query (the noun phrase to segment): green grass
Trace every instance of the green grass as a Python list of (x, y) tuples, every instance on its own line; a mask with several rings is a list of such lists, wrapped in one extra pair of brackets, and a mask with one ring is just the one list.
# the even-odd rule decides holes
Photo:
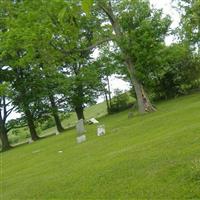
[[(96, 136), (96, 125), (91, 125), (86, 127), (87, 131), (87, 142), (80, 144), (76, 144), (76, 135), (75, 130), (68, 131), (61, 135), (50, 137), (31, 144), (22, 146), (1, 154), (1, 162), (2, 176), (0, 182), (2, 191), (1, 192), (1, 200), (20, 199), (18, 200), (36, 199), (40, 200), (51, 199), (158, 199), (200, 199), (200, 94), (195, 94), (164, 102), (159, 103), (157, 112), (141, 116), (137, 115), (132, 119), (128, 119), (128, 111), (102, 118), (101, 123), (105, 124), (107, 132), (105, 136), (99, 137)], [(61, 149), (64, 153), (58, 153)]]

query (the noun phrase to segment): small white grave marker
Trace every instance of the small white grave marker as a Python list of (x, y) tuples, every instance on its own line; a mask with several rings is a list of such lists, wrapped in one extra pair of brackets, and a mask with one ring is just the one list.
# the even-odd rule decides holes
[(105, 125), (101, 125), (97, 126), (97, 136), (100, 136), (105, 135), (106, 131), (105, 133)]

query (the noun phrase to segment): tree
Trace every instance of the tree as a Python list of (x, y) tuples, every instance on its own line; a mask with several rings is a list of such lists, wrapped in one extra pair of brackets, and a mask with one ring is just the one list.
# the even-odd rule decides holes
[(85, 62), (79, 63), (69, 64), (65, 69), (65, 74), (66, 72), (69, 76), (70, 82), (71, 83), (66, 92), (65, 96), (67, 97), (67, 101), (71, 107), (76, 113), (78, 119), (85, 119), (84, 112), (84, 107), (91, 104), (95, 103), (95, 100), (98, 96), (99, 92), (100, 92), (102, 87), (101, 84), (99, 72), (97, 68), (93, 63), (89, 63), (89, 62), (85, 60)]
[(93, 18), (93, 20), (86, 17), (83, 12), (80, 4), (78, 1), (74, 1), (70, 3), (62, 2), (66, 5), (60, 11), (58, 7), (49, 7), (50, 11), (50, 16), (51, 22), (54, 27), (50, 30), (54, 36), (51, 40), (50, 44), (59, 53), (61, 62), (60, 66), (60, 70), (66, 77), (70, 79), (70, 84), (64, 93), (70, 106), (76, 113), (78, 119), (84, 119), (84, 107), (88, 104), (95, 103), (94, 99), (98, 96), (99, 90), (101, 84), (97, 68), (93, 65), (93, 61), (91, 57), (93, 47), (93, 39), (97, 33), (95, 31), (100, 24), (98, 18)]
[(9, 94), (8, 96), (9, 87), (8, 84), (1, 82), (0, 87), (0, 137), (2, 145), (2, 151), (5, 151), (11, 148), (10, 144), (9, 143), (8, 137), (8, 133), (10, 129), (8, 126), (7, 121), (8, 118), (11, 113), (14, 109), (14, 106), (11, 105), (11, 101), (8, 98)]
[(200, 47), (200, 39), (199, 41), (200, 35), (200, 11), (199, 13), (200, 7), (200, 1), (198, 0), (190, 0), (192, 1), (184, 0), (180, 0), (182, 1), (178, 1), (178, 6), (181, 13), (181, 22), (182, 28), (180, 32), (181, 32), (181, 36), (183, 40), (187, 40), (192, 45), (196, 46), (198, 51), (199, 51)]
[[(136, 66), (136, 58), (134, 57), (133, 48), (137, 49), (137, 47), (134, 43), (134, 39), (132, 33), (138, 27), (138, 23), (148, 23), (148, 19), (150, 19), (157, 15), (160, 18), (156, 19), (161, 23), (157, 23), (158, 27), (154, 26), (151, 28), (158, 28), (158, 34), (160, 30), (162, 30), (162, 37), (160, 33), (160, 40), (166, 34), (167, 28), (168, 26), (165, 27), (163, 24), (168, 25), (165, 23), (166, 19), (161, 18), (161, 14), (159, 15), (151, 10), (148, 2), (140, 0), (134, 1), (125, 1), (127, 0), (121, 1), (102, 0), (100, 1), (94, 1), (96, 7), (101, 10), (101, 14), (99, 14), (99, 17), (104, 19), (104, 24), (108, 25), (108, 20), (111, 25), (112, 29), (109, 33), (113, 35), (109, 38), (112, 38), (117, 45), (121, 52), (121, 54), (130, 76), (131, 82), (134, 87), (138, 103), (139, 111), (140, 113), (144, 113), (146, 111), (153, 111), (156, 109), (152, 105), (145, 91), (143, 86), (142, 81), (138, 75), (138, 70)], [(162, 29), (166, 29), (165, 34), (163, 34), (164, 31)], [(84, 6), (86, 1), (83, 1), (83, 6)], [(103, 17), (107, 16), (107, 20)], [(92, 5), (93, 1), (90, 1)], [(114, 32), (114, 34), (111, 33)]]
[(156, 83), (152, 88), (156, 94), (156, 97), (160, 99), (165, 99), (172, 98), (176, 96), (181, 95), (186, 93), (190, 90), (196, 87), (200, 84), (197, 85), (200, 75), (200, 61), (198, 57), (198, 56), (191, 51), (190, 46), (186, 43), (177, 43), (165, 48), (162, 55), (162, 62), (160, 70), (157, 74), (153, 74), (155, 75)]
[(116, 55), (117, 54), (114, 47), (109, 47), (109, 45), (104, 45), (99, 51), (99, 56), (96, 61), (96, 65), (97, 65), (100, 71), (101, 78), (102, 84), (104, 88), (103, 91), (105, 96), (107, 107), (107, 109), (108, 113), (109, 113), (112, 106), (111, 89), (110, 82), (110, 76), (116, 74), (117, 74), (121, 71), (119, 69), (121, 66), (121, 64), (119, 60)]
[[(42, 6), (39, 10), (35, 8), (42, 4), (42, 1), (33, 2), (27, 1), (20, 2), (2, 1), (3, 6), (6, 14), (5, 17), (9, 31), (2, 33), (3, 42), (2, 43), (2, 58), (4, 61), (5, 65), (9, 65), (13, 73), (12, 83), (15, 100), (14, 102), (20, 107), (20, 110), (24, 112), (27, 117), (28, 124), (33, 128), (30, 128), (34, 140), (37, 139), (36, 133), (33, 121), (34, 113), (30, 114), (28, 107), (34, 107), (33, 112), (39, 111), (38, 116), (42, 117), (40, 113), (44, 112), (43, 105), (45, 108), (45, 113), (51, 111), (55, 121), (58, 131), (60, 132), (64, 130), (59, 119), (58, 110), (54, 97), (59, 80), (56, 65), (57, 59), (56, 60), (57, 55), (49, 43), (52, 36), (48, 31), (44, 32), (44, 26), (49, 27), (49, 17), (47, 17), (47, 12), (43, 12), (44, 6)], [(42, 103), (46, 96), (49, 98), (51, 110), (49, 109)], [(19, 38), (13, 43), (13, 38)], [(40, 109), (34, 109), (37, 104)], [(27, 99), (23, 97), (27, 94), (28, 95)], [(41, 103), (37, 103), (39, 99)], [(21, 94), (23, 98), (20, 97)]]

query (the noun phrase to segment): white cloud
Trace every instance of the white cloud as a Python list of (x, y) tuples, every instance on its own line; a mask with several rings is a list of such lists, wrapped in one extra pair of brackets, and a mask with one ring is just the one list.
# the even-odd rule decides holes
[(156, 8), (158, 9), (162, 9), (164, 14), (169, 15), (170, 15), (172, 19), (172, 23), (171, 28), (175, 28), (178, 27), (180, 20), (180, 16), (176, 9), (173, 7), (175, 6), (172, 2), (172, 0), (150, 0), (151, 5)]
[[(179, 25), (180, 20), (180, 16), (176, 9), (175, 10), (175, 6), (172, 2), (172, 0), (150, 0), (151, 5), (155, 8), (160, 9), (162, 9), (164, 14), (166, 15), (170, 15), (171, 19), (172, 19), (172, 23), (170, 28), (173, 29), (177, 28)], [(165, 41), (166, 45), (169, 45), (175, 41), (176, 41), (176, 37), (172, 35), (170, 35), (166, 37)]]

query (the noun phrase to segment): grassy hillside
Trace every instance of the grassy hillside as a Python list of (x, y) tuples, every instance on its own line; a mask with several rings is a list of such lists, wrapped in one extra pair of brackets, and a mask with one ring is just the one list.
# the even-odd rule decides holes
[[(106, 101), (101, 103), (97, 104), (90, 107), (87, 107), (84, 112), (86, 120), (94, 117), (97, 118), (99, 118), (106, 115), (107, 113)], [(75, 112), (72, 112), (68, 118), (62, 121), (62, 123), (63, 127), (67, 128), (75, 125), (77, 121), (77, 117)], [(51, 127), (53, 128), (48, 129), (44, 131), (43, 131), (42, 135), (46, 135), (50, 134), (55, 133), (57, 132), (56, 127)]]
[[(16, 132), (17, 130), (17, 135), (11, 133), (10, 135), (9, 133), (9, 140), (12, 145), (19, 145), (25, 143), (29, 140), (30, 136), (30, 135), (28, 127), (24, 127), (26, 128), (20, 128), (12, 130), (11, 132)], [(107, 113), (106, 101), (101, 103), (97, 104), (90, 107), (85, 108), (85, 112), (84, 112), (86, 120), (94, 117), (97, 118), (101, 118), (101, 117), (106, 115)], [(74, 111), (73, 113), (70, 113), (69, 117), (63, 120), (62, 123), (63, 127), (67, 129), (71, 127), (74, 127), (77, 121), (77, 117)], [(43, 130), (41, 130), (37, 132), (41, 135), (39, 136), (46, 136), (54, 134), (58, 131), (57, 130), (55, 126), (52, 127), (47, 129), (42, 131)], [(1, 143), (0, 145), (0, 150), (1, 148)]]
[(102, 118), (101, 123), (105, 124), (107, 132), (105, 136), (99, 137), (96, 136), (96, 125), (87, 125), (87, 141), (82, 144), (76, 144), (76, 134), (74, 129), (61, 135), (55, 136), (27, 145), (22, 146), (7, 152), (0, 154), (1, 158), (1, 197), (6, 200), (15, 199), (25, 200), (30, 199), (122, 199), (142, 199), (146, 198), (151, 199), (200, 199), (200, 94), (196, 94), (161, 103), (158, 106), (158, 112), (140, 116), (136, 115), (133, 119), (128, 119), (128, 111)]

